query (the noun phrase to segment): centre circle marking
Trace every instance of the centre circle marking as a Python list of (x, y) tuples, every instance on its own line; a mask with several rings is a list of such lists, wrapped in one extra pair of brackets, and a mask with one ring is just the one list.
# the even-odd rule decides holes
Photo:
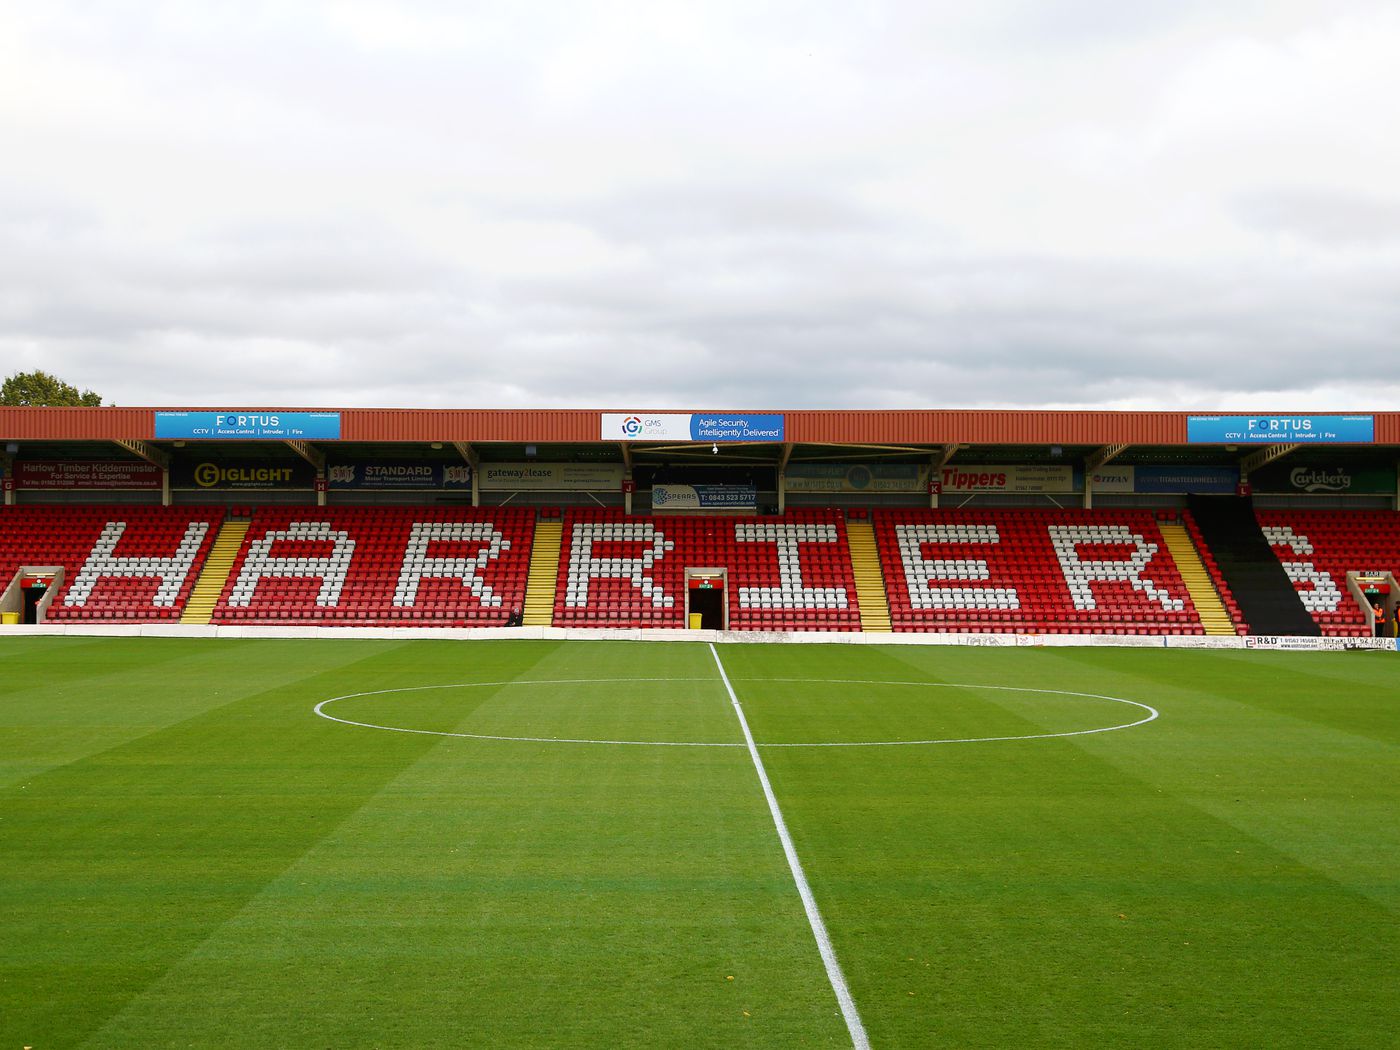
[[(352, 693), (326, 699), (315, 705), (314, 713), (323, 718), (346, 725), (399, 733), (495, 741), (561, 744), (715, 748), (745, 748), (745, 743), (600, 739), (500, 735), (426, 730), (352, 720), (331, 714), (326, 709), (330, 704), (349, 699), (434, 690), (527, 686), (637, 683), (714, 682), (713, 678), (630, 678), (613, 678), (456, 683), (403, 687)], [(830, 741), (756, 744), (761, 748), (810, 748), (914, 746), (1065, 738), (1106, 733), (1140, 726), (1159, 718), (1159, 712), (1148, 704), (1115, 696), (1065, 690), (963, 683), (779, 678), (735, 679), (735, 682), (803, 683), (816, 685), (889, 686), (982, 690), (1075, 697), (1123, 704), (1146, 712), (1146, 716), (1130, 722), (1067, 732), (956, 738), (880, 741)]]

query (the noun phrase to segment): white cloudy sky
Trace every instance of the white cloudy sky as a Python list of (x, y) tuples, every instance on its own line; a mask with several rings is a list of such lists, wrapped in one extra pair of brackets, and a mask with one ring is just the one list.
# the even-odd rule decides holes
[(1389, 408), (1400, 389), (1400, 4), (1301, 0), (794, 2), (300, 2), (0, 0), (0, 374), (42, 367), (125, 405), (222, 404), (556, 407), (936, 407)]

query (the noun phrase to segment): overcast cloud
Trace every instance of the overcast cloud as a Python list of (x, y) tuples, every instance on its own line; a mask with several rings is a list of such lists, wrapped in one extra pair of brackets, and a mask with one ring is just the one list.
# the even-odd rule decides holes
[(1050, 407), (1356, 409), (1394, 407), (1400, 390), (1400, 12), (1394, 2), (993, 0), (976, 3), (526, 3), (483, 5), (412, 0), (323, 3), (0, 2), (0, 374), (42, 367), (121, 404), (533, 407)]

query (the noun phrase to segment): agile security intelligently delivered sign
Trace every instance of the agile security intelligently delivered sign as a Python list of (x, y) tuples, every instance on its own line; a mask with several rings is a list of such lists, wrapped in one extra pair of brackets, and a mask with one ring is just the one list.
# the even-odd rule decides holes
[(160, 439), (223, 440), (338, 440), (341, 435), (341, 417), (339, 412), (289, 412), (238, 410), (212, 412), (208, 411), (186, 412), (156, 411), (155, 416), (155, 438)]
[(683, 414), (675, 413), (638, 413), (602, 413), (601, 436), (602, 440), (647, 441), (657, 440), (670, 441), (729, 442), (751, 441), (760, 442), (784, 440), (784, 415), (777, 414), (727, 413), (723, 412)]
[(1370, 415), (1278, 416), (1188, 416), (1187, 440), (1191, 443), (1368, 443), (1374, 441), (1374, 417)]

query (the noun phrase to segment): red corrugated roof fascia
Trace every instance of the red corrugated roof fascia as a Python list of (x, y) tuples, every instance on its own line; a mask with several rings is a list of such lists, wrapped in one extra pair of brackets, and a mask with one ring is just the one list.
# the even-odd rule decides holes
[(377, 410), (342, 410), (342, 438), (349, 441), (370, 442), (421, 442), (434, 441), (580, 443), (600, 440), (601, 413), (590, 410)]
[(996, 410), (942, 410), (934, 411), (848, 411), (788, 412), (786, 431), (789, 441), (805, 444), (836, 443), (924, 444), (1178, 444), (1186, 440), (1186, 414), (1171, 412), (1142, 413)]
[(106, 408), (14, 407), (0, 406), (0, 440), (9, 441), (108, 441), (150, 439), (154, 432), (154, 415), (152, 409), (132, 408)]
[[(1094, 444), (1185, 444), (1187, 412), (1032, 411), (1008, 410), (843, 411), (792, 411), (785, 413), (787, 441), (802, 444)], [(476, 410), (342, 409), (342, 440), (375, 443), (449, 441), (484, 442), (588, 443), (600, 441), (601, 413), (593, 410)], [(0, 407), (0, 441), (109, 441), (153, 438), (155, 408), (32, 408)], [(1377, 444), (1400, 444), (1400, 413), (1375, 413)], [(335, 411), (331, 409), (257, 408), (261, 411)]]

